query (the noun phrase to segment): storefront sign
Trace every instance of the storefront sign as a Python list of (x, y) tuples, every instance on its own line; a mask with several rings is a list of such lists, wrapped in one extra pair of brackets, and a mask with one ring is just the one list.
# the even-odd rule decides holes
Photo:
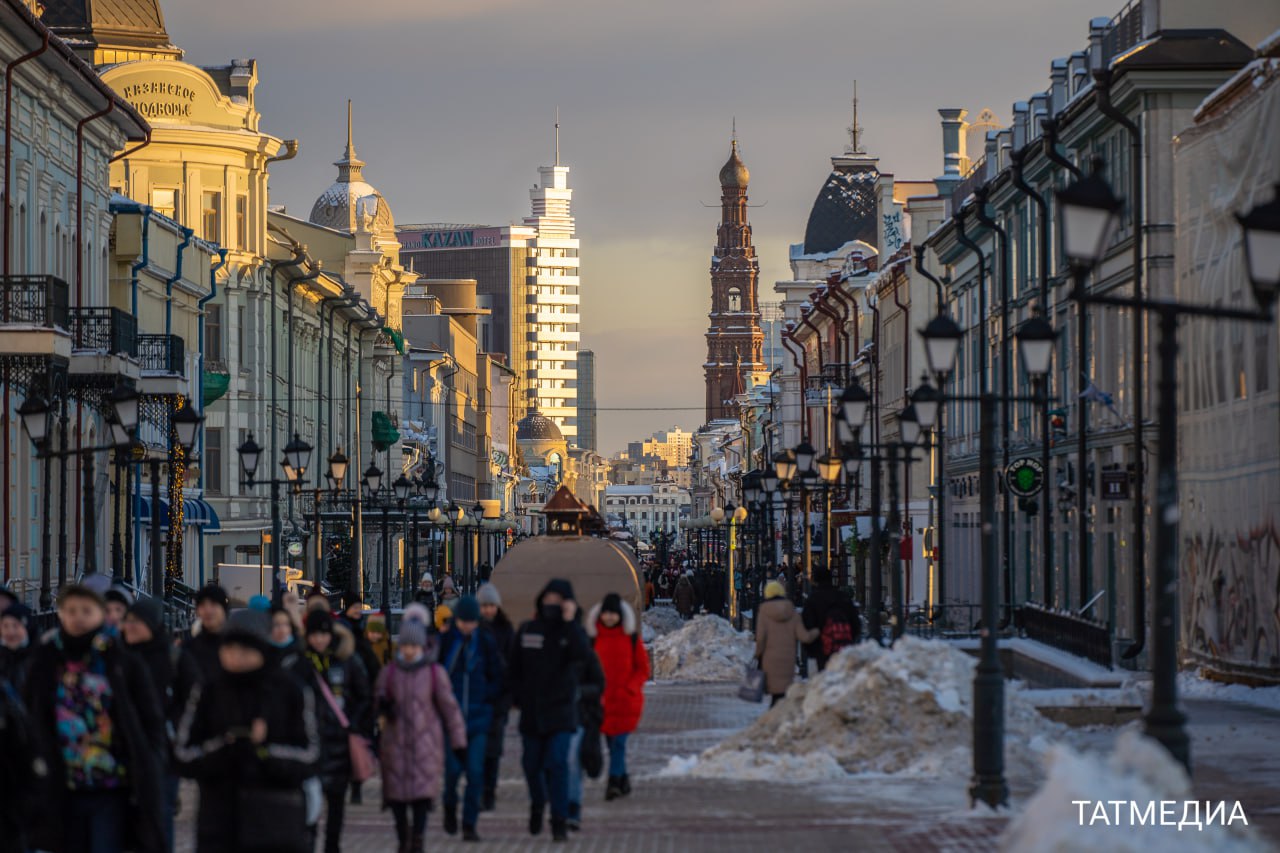
[(1127, 471), (1103, 471), (1101, 476), (1102, 500), (1127, 500), (1129, 496), (1129, 476)]
[(1021, 497), (1031, 497), (1040, 493), (1043, 487), (1044, 479), (1044, 468), (1038, 459), (1031, 458), (1024, 458), (1011, 463), (1006, 471), (1006, 484), (1012, 494)]

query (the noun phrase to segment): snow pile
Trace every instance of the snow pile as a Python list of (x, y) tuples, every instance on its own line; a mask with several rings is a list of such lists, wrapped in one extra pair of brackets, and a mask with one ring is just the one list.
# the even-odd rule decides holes
[(735, 630), (727, 620), (712, 616), (699, 616), (686, 623), (678, 630), (656, 638), (651, 647), (654, 662), (653, 679), (699, 682), (722, 681), (736, 681), (742, 678), (745, 666), (754, 658), (754, 641), (749, 634)]
[(674, 607), (664, 606), (656, 606), (644, 611), (642, 618), (642, 638), (646, 644), (651, 644), (656, 638), (676, 631), (686, 624)]
[[(789, 768), (812, 773), (829, 773), (832, 763), (844, 773), (879, 773), (954, 777), (959, 785), (969, 776), (972, 764), (972, 684), (976, 660), (947, 643), (907, 637), (900, 638), (891, 650), (866, 642), (845, 650), (831, 660), (825, 671), (804, 684), (793, 685), (784, 700), (746, 729), (702, 753), (686, 774), (740, 777), (745, 768), (771, 768), (774, 781), (802, 781), (782, 773)], [(1012, 777), (1036, 773), (1050, 741), (1066, 737), (1067, 729), (1041, 716), (1017, 688), (1006, 683), (1006, 771)], [(682, 769), (668, 766), (669, 774)]]
[[(1056, 745), (1050, 750), (1048, 779), (1001, 837), (1001, 850), (1019, 853), (1088, 853), (1101, 849), (1121, 853), (1148, 853), (1154, 849), (1166, 853), (1260, 853), (1269, 847), (1245, 829), (1238, 818), (1229, 828), (1220, 824), (1231, 816), (1232, 804), (1228, 802), (1223, 820), (1201, 830), (1191, 826), (1180, 832), (1175, 825), (1160, 825), (1161, 801), (1175, 801), (1178, 806), (1170, 820), (1182, 819), (1182, 803), (1194, 799), (1190, 779), (1158, 742), (1145, 737), (1135, 730), (1127, 730), (1117, 738), (1115, 750), (1109, 757), (1081, 754), (1064, 745)], [(1154, 816), (1147, 818), (1142, 813), (1154, 802)], [(1114, 805), (1108, 801), (1121, 801), (1118, 821)], [(1081, 826), (1081, 805), (1072, 801), (1086, 800)], [(1100, 800), (1107, 815), (1095, 811)], [(1140, 814), (1134, 818), (1131, 804), (1136, 805)]]
[(775, 782), (781, 781), (796, 782), (838, 781), (847, 779), (848, 775), (838, 762), (828, 754), (817, 752), (800, 755), (762, 753), (748, 750), (717, 753), (711, 757), (673, 756), (658, 776), (677, 776)]
[(1280, 686), (1254, 688), (1241, 684), (1227, 684), (1204, 678), (1195, 673), (1185, 672), (1179, 674), (1178, 687), (1180, 695), (1185, 698), (1207, 699), (1248, 704), (1280, 711)]

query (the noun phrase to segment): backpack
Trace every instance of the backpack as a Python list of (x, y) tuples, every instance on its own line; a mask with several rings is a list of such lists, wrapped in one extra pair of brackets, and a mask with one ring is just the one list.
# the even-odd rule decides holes
[(841, 607), (833, 607), (827, 613), (821, 628), (820, 639), (822, 654), (825, 658), (829, 658), (845, 647), (853, 645), (857, 642), (857, 633), (850, 612), (851, 608)]

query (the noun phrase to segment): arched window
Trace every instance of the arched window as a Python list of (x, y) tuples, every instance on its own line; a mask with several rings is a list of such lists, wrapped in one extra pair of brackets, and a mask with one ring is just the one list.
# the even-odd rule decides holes
[(727, 296), (728, 311), (734, 313), (742, 311), (742, 294), (739, 288), (734, 287), (729, 289)]

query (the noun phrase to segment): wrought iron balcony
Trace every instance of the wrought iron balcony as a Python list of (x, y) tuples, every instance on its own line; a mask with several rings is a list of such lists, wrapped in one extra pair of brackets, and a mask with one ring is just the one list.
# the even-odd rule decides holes
[(27, 325), (43, 327), (67, 327), (69, 287), (65, 281), (50, 275), (11, 275), (0, 277), (0, 325)]
[(69, 330), (71, 334), (73, 351), (85, 351), (136, 358), (138, 353), (138, 344), (135, 318), (122, 310), (110, 307), (76, 307), (69, 309)]
[(153, 334), (137, 335), (137, 350), (140, 366), (143, 371), (165, 373), (185, 377), (185, 341), (177, 335)]

